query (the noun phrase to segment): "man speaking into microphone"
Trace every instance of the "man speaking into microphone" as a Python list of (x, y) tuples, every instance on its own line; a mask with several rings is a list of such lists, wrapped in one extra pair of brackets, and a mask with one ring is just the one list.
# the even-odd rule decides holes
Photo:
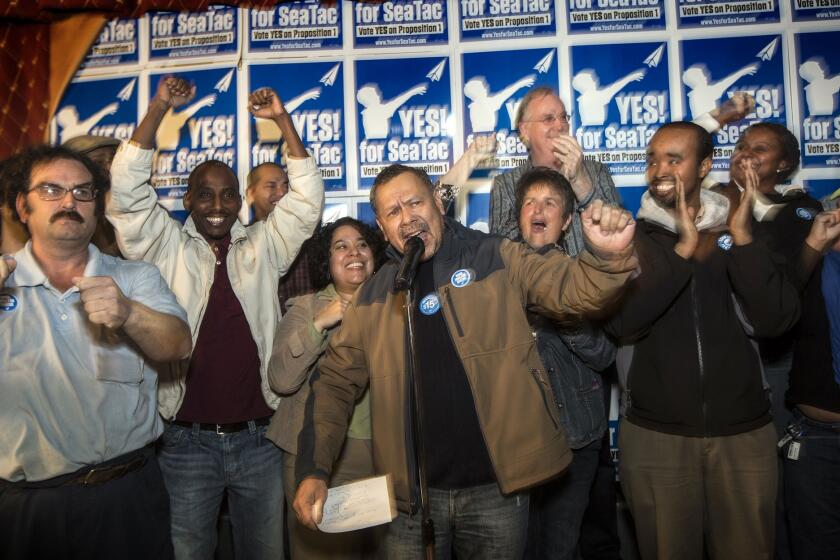
[(406, 377), (407, 339), (403, 308), (405, 293), (395, 291), (395, 278), (412, 236), (423, 241), (416, 273), (413, 316), (417, 376), (423, 380), (419, 403), (430, 517), (434, 523), (436, 558), (448, 558), (453, 547), (458, 557), (519, 558), (524, 549), (528, 515), (528, 488), (556, 476), (566, 468), (572, 458), (554, 406), (554, 398), (526, 319), (525, 308), (563, 322), (603, 313), (618, 300), (638, 262), (633, 249), (634, 221), (628, 212), (596, 201), (581, 214), (586, 249), (574, 260), (556, 251), (541, 257), (522, 244), (470, 230), (443, 215), (443, 208), (425, 171), (394, 164), (377, 175), (369, 196), (378, 222), (389, 243), (390, 261), (360, 289), (345, 312), (341, 330), (333, 337), (312, 380), (296, 470), (299, 485), (293, 506), (301, 522), (313, 529), (321, 517), (329, 476), (340, 451), (355, 401), (370, 386), (373, 455), (377, 474), (391, 474), (400, 515), (389, 525), (384, 545), (386, 558), (418, 558), (424, 553), (417, 509), (420, 501), (408, 408), (411, 397)]

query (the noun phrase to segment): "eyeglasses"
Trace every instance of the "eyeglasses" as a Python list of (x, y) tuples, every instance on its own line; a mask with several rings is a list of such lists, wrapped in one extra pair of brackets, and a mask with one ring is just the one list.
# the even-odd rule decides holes
[(68, 192), (72, 193), (73, 198), (78, 201), (83, 202), (93, 201), (96, 196), (97, 192), (91, 185), (80, 185), (68, 189), (57, 185), (49, 184), (44, 184), (31, 188), (27, 192), (36, 191), (38, 195), (42, 200), (49, 201), (63, 200)]
[(571, 121), (572, 115), (564, 113), (562, 114), (547, 114), (537, 119), (529, 120), (524, 120), (520, 122), (537, 122), (541, 123), (546, 126), (552, 126), (556, 120), (562, 124), (567, 124)]

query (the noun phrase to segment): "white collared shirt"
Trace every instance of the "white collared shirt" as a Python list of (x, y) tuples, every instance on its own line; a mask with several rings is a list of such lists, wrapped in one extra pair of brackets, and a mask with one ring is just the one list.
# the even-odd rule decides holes
[[(0, 478), (11, 481), (38, 481), (75, 471), (87, 465), (96, 464), (140, 448), (156, 440), (164, 429), (157, 410), (156, 395), (158, 376), (153, 364), (147, 362), (124, 333), (91, 323), (81, 304), (79, 290), (75, 286), (63, 293), (52, 286), (32, 254), (30, 242), (14, 256), (18, 265), (0, 290), (0, 450)], [(111, 276), (125, 296), (156, 311), (177, 316), (186, 322), (186, 315), (156, 268), (146, 263), (125, 261), (101, 253), (90, 244), (84, 276)]]

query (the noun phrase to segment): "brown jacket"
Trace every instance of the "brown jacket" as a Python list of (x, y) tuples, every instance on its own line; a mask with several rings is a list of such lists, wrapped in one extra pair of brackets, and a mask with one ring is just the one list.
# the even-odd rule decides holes
[[(571, 455), (553, 403), (554, 399), (525, 314), (525, 307), (559, 320), (598, 313), (618, 299), (638, 262), (632, 249), (605, 261), (584, 250), (576, 261), (558, 252), (541, 257), (522, 244), (484, 235), (447, 219), (443, 242), (434, 260), (434, 273), (445, 321), (469, 380), (479, 421), (500, 490), (507, 494), (535, 485), (557, 475), (569, 465)], [(298, 447), (297, 482), (310, 475), (327, 479), (340, 450), (353, 404), (364, 389), (370, 385), (374, 462), (377, 473), (392, 474), (398, 506), (403, 511), (409, 511), (417, 496), (409, 470), (414, 468), (406, 413), (405, 336), (402, 294), (391, 292), (398, 262), (392, 259), (361, 288), (346, 311), (340, 331), (334, 335), (312, 379), (312, 391), (306, 405), (306, 416)], [(460, 288), (452, 284), (453, 273), (467, 270), (471, 280)]]

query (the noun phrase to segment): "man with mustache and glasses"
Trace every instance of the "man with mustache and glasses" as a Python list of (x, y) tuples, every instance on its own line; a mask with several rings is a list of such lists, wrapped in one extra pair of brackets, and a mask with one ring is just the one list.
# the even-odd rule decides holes
[(236, 218), (242, 206), (239, 183), (233, 170), (220, 161), (204, 161), (191, 172), (183, 205), (191, 212), (183, 227), (159, 205), (149, 181), (156, 130), (167, 112), (190, 102), (196, 89), (184, 80), (170, 75), (160, 81), (148, 111), (129, 142), (121, 145), (112, 165), (112, 194), (106, 213), (116, 229), (122, 252), (129, 258), (155, 263), (188, 313), (195, 348), (189, 359), (175, 365), (159, 385), (160, 411), (167, 423), (158, 457), (171, 498), (173, 542), (177, 559), (206, 559), (214, 557), (218, 511), (224, 495), (228, 497), (236, 558), (277, 558), (282, 556), (283, 499), (281, 450), (264, 436), (279, 399), (267, 385), (267, 368), (279, 313), (276, 285), (318, 223), (324, 203), (323, 182), (313, 159), (306, 151), (279, 97), (266, 87), (250, 95), (248, 108), (256, 117), (274, 119), (289, 146), (288, 169), (289, 191), (275, 206), (268, 217), (245, 228)]
[(404, 297), (392, 290), (401, 254), (410, 238), (417, 235), (425, 245), (416, 276), (415, 333), (418, 374), (422, 381), (422, 433), (418, 434), (423, 444), (438, 558), (449, 558), (452, 547), (459, 558), (519, 558), (523, 554), (528, 518), (528, 488), (559, 475), (572, 458), (557, 412), (552, 391), (527, 321), (525, 307), (560, 321), (600, 313), (616, 302), (637, 265), (632, 240), (634, 224), (629, 212), (596, 202), (580, 215), (587, 248), (574, 260), (557, 251), (541, 257), (522, 244), (471, 230), (443, 216), (443, 206), (425, 172), (413, 167), (392, 164), (376, 177), (370, 196), (377, 220), (389, 243), (390, 261), (361, 287), (345, 312), (342, 329), (333, 336), (313, 378), (298, 448), (297, 474), (299, 485), (293, 505), (300, 521), (314, 530), (327, 492), (326, 484), (340, 450), (355, 401), (370, 384), (373, 454), (377, 472), (391, 474), (400, 516), (389, 525), (385, 545), (387, 558), (417, 558), (423, 556), (418, 515), (418, 490), (407, 411)]
[(647, 147), (647, 192), (643, 195), (635, 239), (643, 273), (631, 283), (619, 311), (605, 327), (625, 345), (618, 359), (626, 406), (619, 433), (621, 483), (632, 513), (642, 559), (703, 559), (705, 547), (708, 558), (772, 558), (777, 471), (775, 431), (771, 422), (769, 398), (763, 386), (760, 360), (751, 337), (777, 336), (794, 326), (799, 314), (798, 293), (768, 249), (753, 237), (752, 213), (758, 177), (751, 165), (743, 166), (744, 191), (728, 225), (729, 204), (725, 196), (699, 187), (710, 168), (713, 148), (711, 136), (695, 123), (681, 122), (662, 125)]
[(4, 175), (19, 219), (31, 238), (17, 254), (0, 256), (0, 452), (0, 557), (12, 560), (35, 558), (172, 558), (169, 522), (169, 500), (152, 446), (165, 428), (157, 410), (157, 370), (153, 362), (177, 361), (188, 355), (192, 345), (186, 315), (154, 265), (133, 263), (103, 254), (90, 242), (103, 211), (107, 179), (91, 160), (66, 148), (44, 146), (31, 148), (9, 161)]

